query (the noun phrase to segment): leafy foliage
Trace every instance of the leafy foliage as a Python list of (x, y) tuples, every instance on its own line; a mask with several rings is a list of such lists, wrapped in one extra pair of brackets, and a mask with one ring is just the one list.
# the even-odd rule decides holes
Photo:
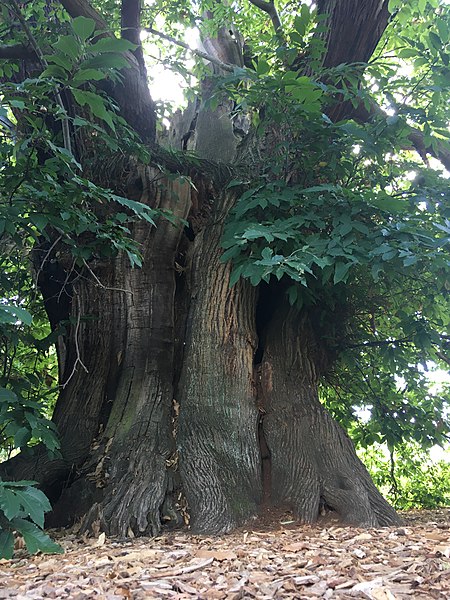
[[(290, 2), (277, 2), (284, 32), (274, 32), (270, 19), (249, 2), (230, 3), (157, 0), (144, 8), (143, 26), (161, 25), (165, 32), (182, 39), (187, 24), (204, 35), (213, 35), (226, 23), (235, 23), (246, 54), (246, 65), (217, 78), (217, 94), (210, 99), (212, 108), (224, 94), (234, 101), (235, 115), (248, 115), (253, 133), (247, 145), (257, 149), (256, 157), (246, 153), (245, 176), (230, 182), (228, 191), (239, 198), (223, 232), (224, 259), (233, 261), (232, 285), (242, 276), (256, 286), (264, 282), (283, 281), (292, 304), (320, 307), (321, 324), (327, 324), (329, 350), (339, 357), (323, 386), (322, 397), (328, 408), (366, 452), (375, 443), (385, 444), (391, 454), (399, 453), (397, 505), (404, 507), (446, 500), (440, 483), (426, 496), (420, 449), (448, 440), (448, 389), (432, 393), (425, 373), (431, 363), (446, 366), (449, 346), (449, 272), (450, 210), (448, 182), (438, 165), (434, 170), (405, 148), (413, 127), (422, 134), (425, 146), (448, 144), (449, 7), (437, 0), (389, 1), (395, 18), (370, 63), (322, 69), (324, 18), (304, 2), (296, 15)], [(132, 237), (132, 222), (141, 218), (152, 224), (161, 213), (92, 182), (88, 166), (100, 144), (105, 155), (130, 154), (145, 162), (150, 158), (102, 88), (120, 80), (120, 70), (128, 65), (124, 53), (136, 49), (127, 40), (97, 35), (94, 21), (81, 16), (70, 21), (62, 9), (49, 13), (48, 3), (38, 0), (22, 7), (43, 57), (24, 76), (17, 61), (0, 61), (0, 239), (3, 251), (0, 260), (0, 327), (2, 370), (0, 394), (0, 442), (6, 455), (43, 443), (52, 452), (57, 452), (57, 437), (49, 418), (57, 389), (56, 361), (52, 348), (59, 331), (50, 331), (29, 265), (38, 244), (54, 245), (69, 271), (79, 274), (93, 262), (125, 253), (133, 266), (141, 266), (140, 250)], [(48, 504), (31, 482), (0, 482), (1, 527), (0, 553), (11, 555), (13, 529), (21, 532), (30, 550), (57, 551), (40, 530)], [(154, 42), (154, 61), (177, 68), (195, 91), (195, 78), (210, 72), (202, 61), (186, 64), (186, 51), (159, 39)], [(334, 123), (326, 115), (336, 102), (364, 107), (370, 114), (375, 102), (382, 107), (365, 126), (349, 120)], [(10, 24), (8, 9), (2, 6), (2, 30), (6, 44), (29, 43), (25, 31)], [(111, 29), (120, 31), (117, 1), (100, 0), (96, 3), (110, 18)], [(378, 456), (379, 484), (385, 485), (393, 472)], [(71, 139), (84, 143), (83, 159), (72, 152)], [(359, 416), (363, 407), (371, 416), (364, 422)], [(442, 482), (449, 478), (442, 466)]]
[[(50, 365), (40, 354), (38, 349), (40, 341), (27, 332), (32, 324), (32, 318), (29, 312), (21, 307), (3, 304), (0, 307), (0, 339), (2, 344), (3, 372), (0, 378), (0, 445), (9, 456), (14, 451), (28, 452), (35, 443), (42, 442), (53, 455), (58, 452), (59, 444), (54, 426), (44, 413), (49, 410), (50, 398), (42, 391), (38, 368), (44, 365), (46, 377), (50, 377), (49, 369)], [(0, 481), (0, 558), (11, 558), (14, 546), (14, 531), (22, 535), (29, 552), (62, 552), (61, 548), (51, 540), (43, 531), (45, 513), (51, 509), (49, 501), (43, 493), (34, 486), (35, 482), (19, 481)], [(34, 368), (32, 373), (30, 367), (34, 358)], [(41, 341), (41, 349), (47, 346)]]
[(375, 483), (383, 493), (397, 509), (404, 510), (415, 508), (435, 508), (440, 506), (447, 507), (450, 502), (450, 464), (444, 460), (436, 462), (431, 461), (427, 452), (422, 449), (420, 444), (409, 443), (400, 445), (390, 456), (385, 453), (382, 446), (375, 445), (359, 453), (368, 468)]
[[(328, 408), (364, 447), (376, 442), (385, 443), (392, 450), (413, 439), (423, 448), (448, 441), (448, 390), (432, 393), (426, 374), (430, 364), (448, 366), (449, 324), (450, 209), (448, 179), (439, 164), (432, 169), (408, 149), (412, 125), (423, 131), (426, 144), (447, 143), (448, 125), (442, 94), (449, 89), (445, 33), (449, 17), (447, 8), (439, 6), (442, 53), (435, 49), (427, 32), (419, 64), (409, 60), (417, 55), (399, 50), (414, 43), (397, 23), (382, 42), (376, 60), (368, 65), (340, 65), (333, 69), (317, 69), (314, 76), (301, 75), (292, 61), (286, 59), (286, 48), (267, 45), (253, 72), (242, 70), (221, 80), (219, 93), (230, 93), (239, 107), (249, 110), (257, 129), (251, 144), (259, 146), (258, 160), (265, 157), (263, 174), (249, 165), (250, 178), (233, 180), (228, 189), (239, 197), (223, 233), (224, 260), (233, 261), (232, 286), (242, 276), (254, 285), (275, 280), (284, 282), (291, 303), (306, 307), (313, 304), (321, 311), (320, 324), (331, 353), (339, 359), (323, 384), (322, 397)], [(368, 110), (376, 101), (388, 111), (375, 112), (372, 120), (363, 125), (349, 120), (333, 123), (324, 113), (343, 99), (358, 107), (362, 102)], [(410, 4), (408, 10), (423, 24), (425, 32), (436, 26), (429, 6), (417, 10)], [(304, 24), (296, 23), (303, 33), (309, 29), (314, 16), (305, 10)], [(370, 410), (370, 421), (355, 427), (361, 409)]]
[(43, 532), (44, 522), (44, 514), (51, 509), (50, 503), (44, 494), (34, 487), (35, 482), (30, 481), (8, 482), (0, 481), (0, 558), (12, 558), (14, 547), (14, 532), (19, 532), (25, 542), (28, 551), (33, 554), (39, 551), (49, 553), (62, 553), (62, 548), (50, 539), (48, 535)]

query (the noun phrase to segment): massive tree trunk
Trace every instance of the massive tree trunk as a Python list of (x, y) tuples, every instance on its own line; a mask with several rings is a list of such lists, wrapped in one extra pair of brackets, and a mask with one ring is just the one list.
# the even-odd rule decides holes
[[(142, 248), (143, 268), (134, 270), (123, 255), (108, 263), (94, 264), (71, 280), (71, 325), (60, 353), (63, 387), (53, 416), (61, 436), (61, 459), (51, 460), (39, 455), (39, 462), (17, 457), (1, 469), (7, 476), (37, 479), (55, 502), (53, 524), (66, 524), (85, 514), (84, 527), (120, 535), (135, 533), (157, 534), (164, 518), (178, 524), (180, 492), (184, 492), (193, 529), (205, 532), (226, 532), (257, 514), (264, 501), (290, 507), (302, 521), (311, 522), (318, 518), (321, 503), (327, 504), (347, 521), (360, 525), (385, 525), (399, 521), (395, 513), (376, 490), (344, 431), (333, 421), (318, 400), (318, 382), (332, 360), (314, 314), (290, 307), (282, 290), (269, 294), (242, 281), (230, 288), (231, 265), (220, 262), (222, 228), (234, 201), (232, 194), (214, 192), (211, 198), (200, 184), (198, 201), (204, 214), (195, 228), (195, 240), (188, 242), (181, 227), (160, 218), (156, 229), (143, 222), (134, 225), (133, 236)], [(187, 183), (169, 178), (149, 185), (150, 173), (141, 171), (143, 201), (155, 207), (168, 209), (182, 219), (189, 217), (191, 190)], [(212, 110), (198, 118), (198, 155), (219, 160), (217, 139), (230, 151), (219, 150), (231, 162), (236, 150), (232, 127), (222, 104), (216, 130)], [(113, 94), (126, 118), (146, 142), (152, 139), (154, 122), (141, 117), (153, 104), (148, 94), (140, 94), (142, 75), (135, 60), (128, 76), (139, 98), (136, 110), (120, 85)], [(367, 60), (387, 22), (386, 2), (369, 2), (375, 11), (376, 31), (347, 43), (358, 50), (351, 55), (353, 61)], [(344, 14), (333, 0), (318, 3), (331, 17), (327, 65), (349, 59), (339, 53), (336, 35)], [(90, 13), (85, 0), (66, 0), (62, 3), (73, 15)], [(232, 62), (233, 57), (225, 53), (220, 59)], [(361, 21), (367, 13), (357, 10)], [(215, 143), (207, 147), (204, 137)], [(45, 296), (44, 279), (40, 281)]]

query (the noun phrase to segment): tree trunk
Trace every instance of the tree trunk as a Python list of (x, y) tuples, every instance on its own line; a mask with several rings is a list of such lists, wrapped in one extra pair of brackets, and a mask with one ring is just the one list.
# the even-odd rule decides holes
[[(57, 500), (65, 486), (53, 516), (52, 524), (68, 524), (88, 510), (85, 527), (99, 526), (110, 534), (126, 535), (130, 532), (154, 534), (160, 530), (160, 511), (171, 484), (167, 463), (175, 452), (172, 424), (175, 322), (174, 307), (176, 270), (175, 259), (184, 226), (161, 218), (156, 229), (143, 220), (134, 225), (133, 236), (143, 252), (143, 268), (132, 268), (127, 257), (122, 255), (109, 263), (92, 265), (91, 273), (86, 272), (72, 282), (72, 323), (68, 337), (62, 388), (53, 416), (61, 441), (61, 459), (53, 460), (40, 451), (36, 461), (21, 457), (4, 464), (5, 474), (17, 478), (25, 477), (37, 480), (52, 499)], [(186, 219), (190, 206), (190, 185), (183, 180), (160, 181), (157, 188), (145, 186), (141, 199), (156, 208), (171, 211), (175, 219)], [(147, 171), (143, 178), (152, 179)]]
[(180, 459), (180, 472), (189, 507), (192, 528), (196, 531), (217, 533), (229, 531), (255, 514), (261, 499), (261, 467), (258, 443), (258, 411), (255, 404), (256, 393), (253, 375), (253, 360), (257, 344), (255, 325), (256, 290), (243, 281), (230, 288), (231, 265), (220, 263), (221, 250), (220, 245), (224, 216), (230, 198), (224, 197), (215, 208), (210, 224), (196, 237), (192, 261), (191, 302), (185, 339), (186, 347), (178, 395), (180, 402), (180, 418), (178, 440)]
[[(289, 505), (302, 520), (310, 523), (318, 518), (320, 503), (326, 503), (350, 523), (373, 526), (397, 523), (399, 518), (377, 491), (344, 431), (333, 421), (318, 400), (318, 383), (331, 361), (314, 312), (289, 307), (283, 289), (270, 299), (241, 279), (230, 288), (231, 265), (220, 262), (222, 226), (234, 201), (226, 193), (201, 207), (211, 212), (200, 226), (187, 258), (185, 274), (177, 279), (175, 264), (183, 229), (161, 219), (156, 229), (143, 222), (136, 223), (131, 234), (143, 250), (143, 269), (132, 269), (124, 255), (105, 264), (95, 264), (71, 280), (71, 323), (65, 345), (58, 348), (63, 385), (53, 417), (61, 436), (61, 458), (54, 461), (39, 451), (34, 459), (20, 456), (2, 466), (1, 473), (14, 478), (37, 479), (55, 501), (67, 485), (56, 505), (54, 524), (68, 523), (85, 513), (84, 528), (100, 528), (113, 535), (156, 534), (160, 529), (163, 507), (179, 488), (172, 466), (178, 465), (194, 531), (214, 533), (227, 531), (256, 515), (263, 500)], [(319, 0), (319, 11), (328, 13), (324, 66), (335, 66), (345, 61), (367, 62), (388, 21), (387, 1)], [(215, 111), (203, 106), (179, 137), (185, 147), (196, 120), (195, 151), (215, 168), (230, 172), (238, 144), (230, 118), (231, 101), (225, 99)], [(108, 90), (126, 120), (144, 142), (154, 143), (156, 117), (139, 50), (136, 57), (126, 53), (130, 68), (124, 69), (121, 83), (107, 82)], [(149, 187), (150, 172), (140, 173), (144, 191), (140, 200), (184, 218), (189, 214), (191, 190), (187, 184), (170, 178)], [(222, 28), (216, 40), (203, 40), (209, 52), (224, 62), (241, 65), (242, 49), (229, 26)], [(109, 29), (86, 0), (61, 0), (69, 15), (93, 17), (100, 31)], [(138, 15), (126, 9), (139, 9), (137, 3), (124, 3), (123, 26), (137, 42)], [(92, 179), (109, 187), (115, 186), (95, 172)], [(347, 114), (344, 103), (332, 115), (335, 120)], [(203, 83), (204, 97), (211, 94), (211, 80)]]
[(318, 382), (329, 364), (326, 348), (325, 335), (321, 335), (318, 316), (312, 311), (301, 310), (289, 306), (286, 299), (280, 298), (278, 306), (265, 334), (264, 352), (261, 368), (261, 398), (265, 413), (263, 421), (263, 431), (270, 454), (271, 468), (271, 502), (276, 505), (288, 505), (303, 522), (311, 523), (317, 520), (321, 505), (325, 504), (338, 513), (345, 522), (360, 526), (382, 526), (400, 523), (398, 516), (376, 489), (368, 473), (356, 454), (352, 443), (344, 431), (330, 416), (319, 401)]
[[(122, 345), (113, 359), (118, 371), (109, 401), (111, 408), (102, 435), (90, 461), (92, 467), (86, 476), (102, 489), (101, 500), (92, 505), (84, 525), (89, 528), (96, 520), (109, 534), (127, 535), (131, 531), (155, 535), (160, 530), (160, 510), (164, 502), (169, 483), (166, 463), (175, 451), (171, 423), (174, 371), (174, 340), (175, 256), (183, 228), (161, 219), (156, 229), (143, 222), (136, 226), (136, 239), (143, 246), (143, 268), (135, 269), (129, 267), (126, 257), (121, 257), (119, 270), (123, 278), (123, 289), (132, 291), (122, 295), (124, 305), (115, 325), (124, 337)], [(180, 184), (175, 180), (160, 187), (158, 207), (173, 210), (176, 217), (186, 218), (190, 200), (190, 189), (188, 183)]]

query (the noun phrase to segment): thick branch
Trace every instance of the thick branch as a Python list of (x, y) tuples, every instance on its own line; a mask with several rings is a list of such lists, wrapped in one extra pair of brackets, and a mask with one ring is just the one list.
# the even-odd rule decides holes
[(189, 45), (171, 36), (158, 31), (152, 28), (148, 27), (143, 29), (150, 33), (168, 41), (183, 48), (197, 56), (210, 62), (218, 66), (222, 69), (229, 72), (234, 72), (234, 66), (223, 62), (219, 60), (207, 53), (200, 50), (190, 48)]
[(125, 39), (138, 46), (133, 53), (137, 60), (144, 75), (146, 74), (145, 62), (140, 37), (141, 2), (141, 0), (122, 0), (121, 11), (121, 36)]
[(251, 4), (252, 4), (261, 10), (265, 12), (270, 16), (274, 29), (276, 33), (281, 35), (283, 33), (282, 26), (278, 13), (275, 6), (274, 2), (270, 1), (260, 0), (250, 0)]
[(318, 0), (318, 13), (329, 15), (325, 24), (327, 29), (325, 35), (326, 51), (323, 63), (324, 67), (332, 67), (344, 63), (367, 62), (372, 55), (382, 35), (388, 24), (390, 17), (388, 10), (388, 0)]
[(79, 16), (83, 16), (94, 20), (96, 25), (96, 30), (105, 31), (111, 30), (108, 24), (90, 4), (87, 0), (60, 0), (61, 4), (72, 18), (75, 18)]
[(16, 59), (25, 60), (36, 59), (36, 54), (31, 47), (20, 44), (14, 45), (0, 45), (0, 59), (8, 59), (12, 60)]
[[(407, 138), (412, 146), (405, 145), (405, 149), (414, 149), (426, 163), (428, 155), (432, 156), (441, 162), (446, 169), (450, 171), (450, 149), (449, 144), (442, 142), (436, 138), (435, 146), (426, 145), (424, 139), (424, 134), (419, 130), (411, 127)], [(346, 118), (351, 118), (358, 122), (363, 123), (367, 122), (375, 118), (386, 118), (387, 116), (377, 104), (373, 103), (368, 110), (362, 101), (355, 109), (350, 102), (349, 102), (337, 105), (328, 116), (333, 120), (336, 121)]]
[(408, 138), (411, 142), (414, 148), (425, 161), (427, 154), (432, 156), (441, 162), (448, 171), (450, 171), (450, 145), (436, 138), (436, 142), (435, 146), (425, 146), (424, 135), (420, 130), (413, 129), (409, 134)]
[[(387, 0), (318, 0), (318, 13), (328, 14), (326, 40), (326, 53), (323, 63), (325, 67), (333, 67), (343, 63), (367, 63), (372, 55), (390, 19)], [(353, 119), (358, 122), (363, 123), (376, 117), (387, 118), (380, 107), (374, 104), (368, 110), (362, 102), (355, 108), (348, 102), (342, 102), (331, 107), (327, 114), (335, 122), (345, 119)], [(450, 171), (450, 149), (444, 142), (438, 142), (435, 147), (425, 145), (423, 133), (416, 129), (411, 128), (408, 138), (412, 146), (426, 162), (427, 153), (439, 160)]]
[[(121, 114), (128, 123), (140, 136), (144, 142), (154, 142), (156, 130), (156, 118), (154, 102), (151, 98), (146, 79), (135, 56), (130, 52), (123, 54), (130, 66), (122, 70), (122, 83), (111, 84), (105, 91), (119, 104)], [(94, 20), (98, 31), (105, 32), (109, 35), (113, 36), (107, 23), (86, 0), (59, 0), (71, 17), (83, 16)]]

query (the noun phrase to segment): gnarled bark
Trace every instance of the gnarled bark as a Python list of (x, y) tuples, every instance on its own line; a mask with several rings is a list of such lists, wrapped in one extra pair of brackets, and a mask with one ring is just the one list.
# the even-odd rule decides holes
[[(56, 500), (65, 482), (72, 485), (61, 497), (59, 517), (68, 509), (71, 519), (85, 512), (84, 528), (99, 527), (111, 534), (157, 533), (161, 525), (161, 510), (176, 485), (171, 481), (178, 448), (181, 480), (189, 506), (192, 528), (204, 532), (226, 532), (257, 514), (263, 499), (262, 445), (267, 444), (271, 468), (270, 497), (272, 504), (288, 504), (303, 521), (312, 522), (318, 517), (321, 501), (336, 510), (345, 520), (360, 525), (385, 525), (399, 522), (397, 516), (375, 488), (346, 435), (319, 403), (317, 386), (331, 359), (313, 312), (289, 307), (282, 291), (257, 328), (258, 290), (242, 280), (230, 287), (231, 265), (220, 262), (222, 227), (234, 200), (226, 192), (211, 201), (211, 214), (195, 228), (195, 235), (177, 291), (175, 263), (183, 230), (161, 219), (156, 230), (145, 223), (136, 223), (132, 234), (143, 250), (143, 269), (133, 269), (123, 255), (108, 264), (91, 264), (92, 271), (72, 281), (72, 324), (65, 349), (63, 387), (53, 418), (60, 431), (62, 459), (29, 463), (21, 456), (3, 467), (15, 478), (37, 479)], [(317, 4), (330, 15), (325, 65), (330, 66), (346, 61), (366, 61), (387, 24), (387, 3), (325, 0)], [(108, 90), (119, 106), (122, 115), (145, 142), (154, 142), (155, 113), (140, 63), (129, 54), (130, 68), (123, 71), (124, 81)], [(236, 161), (236, 140), (228, 115), (231, 105), (225, 102), (215, 111), (205, 109), (197, 114), (197, 133), (193, 145), (206, 164), (212, 160)], [(168, 179), (144, 191), (143, 201), (172, 211), (181, 218), (188, 215), (191, 193), (188, 185)], [(241, 51), (224, 29), (222, 39), (206, 42), (207, 50), (223, 62), (241, 64)], [(69, 14), (93, 17), (100, 30), (108, 27), (86, 0), (61, 0)], [(133, 39), (138, 40), (137, 2), (132, 1), (123, 25), (132, 27)], [(172, 410), (174, 396), (181, 408), (175, 443)], [(167, 152), (166, 163), (177, 172), (182, 160)], [(208, 82), (203, 89), (206, 97), (212, 93)], [(175, 300), (183, 315), (174, 315)], [(362, 24), (373, 19), (371, 31)]]
[(330, 416), (321, 404), (318, 395), (318, 382), (329, 364), (325, 341), (321, 336), (318, 320), (313, 311), (300, 310), (289, 306), (286, 299), (281, 299), (265, 335), (264, 353), (261, 368), (261, 380), (262, 400), (265, 413), (263, 424), (264, 435), (270, 454), (272, 479), (271, 484), (271, 503), (288, 505), (302, 521), (310, 523), (317, 520), (321, 504), (325, 504), (337, 512), (345, 522), (360, 526), (383, 526), (399, 523), (400, 519), (392, 508), (383, 498), (374, 485), (367, 471), (357, 456), (352, 443), (345, 432)]

